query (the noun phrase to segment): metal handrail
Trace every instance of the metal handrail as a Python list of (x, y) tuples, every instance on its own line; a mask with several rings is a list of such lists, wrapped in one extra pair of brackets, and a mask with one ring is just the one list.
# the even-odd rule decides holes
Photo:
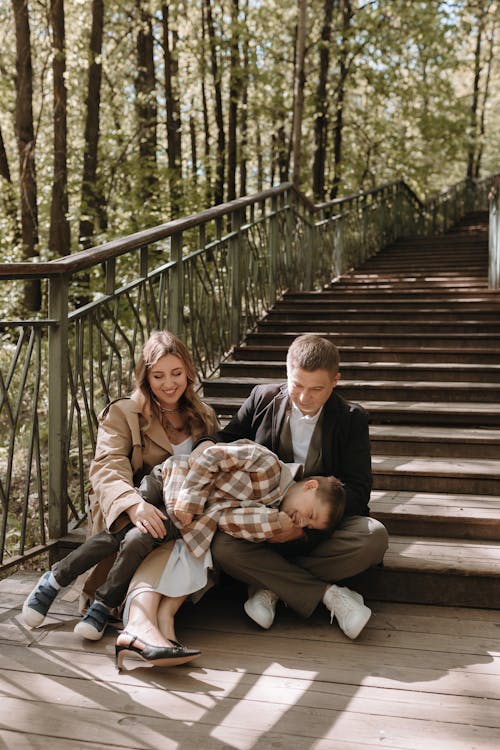
[[(85, 517), (88, 465), (94, 451), (98, 412), (108, 401), (128, 391), (136, 355), (152, 329), (167, 327), (180, 335), (190, 348), (201, 379), (213, 375), (222, 361), (287, 289), (318, 289), (362, 262), (399, 237), (445, 230), (458, 213), (485, 202), (488, 182), (455, 186), (424, 204), (401, 179), (364, 192), (315, 205), (288, 183), (52, 261), (0, 264), (1, 292), (32, 279), (42, 281), (45, 305), (39, 315), (0, 321), (0, 429), (4, 441), (0, 444), (0, 570), (38, 552), (54, 548), (54, 542)], [(92, 274), (92, 296), (79, 293), (81, 274)]]

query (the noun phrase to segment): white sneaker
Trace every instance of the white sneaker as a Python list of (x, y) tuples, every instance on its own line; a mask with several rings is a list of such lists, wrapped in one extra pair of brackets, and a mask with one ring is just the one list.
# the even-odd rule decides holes
[(273, 623), (276, 611), (276, 607), (278, 600), (278, 596), (270, 590), (266, 589), (256, 589), (248, 598), (244, 605), (244, 609), (247, 615), (252, 619), (260, 626), (265, 629), (270, 628)]
[(331, 585), (325, 593), (322, 601), (331, 613), (331, 623), (335, 615), (340, 628), (349, 638), (354, 639), (359, 635), (371, 617), (371, 611), (364, 603), (363, 598), (360, 594), (345, 587), (340, 587), (336, 585)]

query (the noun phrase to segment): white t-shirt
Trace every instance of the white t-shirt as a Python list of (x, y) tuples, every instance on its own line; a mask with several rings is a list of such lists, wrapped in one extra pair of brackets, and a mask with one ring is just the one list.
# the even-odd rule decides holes
[(322, 411), (323, 406), (314, 416), (307, 415), (303, 415), (299, 408), (292, 402), (292, 406), (290, 416), (290, 427), (294, 456), (294, 461), (305, 465), (310, 444), (313, 433)]
[(193, 442), (190, 436), (180, 443), (176, 445), (172, 443), (173, 455), (185, 455), (191, 453), (192, 447)]

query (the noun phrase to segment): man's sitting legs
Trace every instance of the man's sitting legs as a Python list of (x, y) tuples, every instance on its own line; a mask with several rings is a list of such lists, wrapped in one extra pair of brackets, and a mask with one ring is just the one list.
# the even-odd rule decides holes
[[(356, 637), (369, 619), (371, 612), (364, 604), (361, 596), (345, 587), (333, 586), (328, 587), (325, 582), (334, 582), (349, 578), (381, 562), (388, 545), (388, 535), (384, 526), (376, 520), (366, 517), (350, 517), (345, 520), (329, 539), (322, 542), (307, 555), (289, 559), (280, 554), (280, 544), (257, 544), (236, 539), (220, 533), (216, 535), (212, 549), (214, 558), (218, 565), (230, 575), (251, 585), (252, 594), (244, 607), (248, 615), (263, 627), (270, 627), (274, 618), (277, 599), (281, 599), (299, 614), (307, 618), (321, 601), (330, 610), (331, 618), (336, 617), (340, 627), (350, 637)], [(267, 589), (271, 596), (264, 596), (261, 589)]]

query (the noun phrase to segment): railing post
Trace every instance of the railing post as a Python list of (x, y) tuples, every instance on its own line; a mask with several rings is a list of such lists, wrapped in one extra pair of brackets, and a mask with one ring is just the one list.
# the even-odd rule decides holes
[(231, 295), (230, 342), (232, 346), (236, 346), (240, 343), (241, 333), (242, 284), (241, 281), (241, 258), (243, 254), (242, 241), (240, 230), (242, 223), (242, 218), (241, 211), (238, 210), (231, 213), (231, 236), (229, 240), (229, 259), (231, 274)]
[(402, 202), (401, 186), (399, 182), (395, 188), (394, 201), (394, 232), (393, 237), (394, 241), (400, 238), (403, 233)]
[[(304, 238), (306, 257), (304, 285), (304, 291), (310, 291), (313, 289), (313, 255), (318, 246), (315, 240), (313, 217), (309, 212), (303, 216), (304, 228)], [(316, 252), (316, 259), (319, 254)], [(314, 264), (317, 268), (317, 263)]]
[(183, 240), (183, 236), (182, 232), (177, 232), (171, 238), (171, 260), (176, 264), (172, 267), (169, 288), (168, 313), (168, 329), (182, 339), (183, 333), (184, 288), (184, 271), (182, 258)]
[(333, 259), (334, 275), (335, 277), (340, 276), (345, 272), (344, 251), (344, 218), (340, 217), (335, 220), (334, 227), (334, 246)]
[(489, 198), (489, 265), (488, 284), (491, 289), (500, 289), (500, 192), (498, 184), (492, 188)]
[(278, 200), (277, 196), (272, 196), (271, 201), (271, 212), (269, 220), (268, 248), (269, 258), (269, 291), (270, 297), (269, 302), (272, 306), (276, 300), (278, 284), (277, 282), (278, 260), (279, 237), (278, 216)]
[(49, 279), (48, 294), (48, 318), (57, 322), (49, 327), (48, 334), (48, 525), (49, 537), (55, 539), (59, 538), (67, 533), (67, 475), (68, 453), (68, 335), (68, 292), (69, 280), (67, 274)]
[(466, 184), (465, 192), (464, 209), (464, 213), (467, 214), (473, 212), (476, 204), (475, 198), (476, 194), (476, 185), (473, 179), (468, 178)]

